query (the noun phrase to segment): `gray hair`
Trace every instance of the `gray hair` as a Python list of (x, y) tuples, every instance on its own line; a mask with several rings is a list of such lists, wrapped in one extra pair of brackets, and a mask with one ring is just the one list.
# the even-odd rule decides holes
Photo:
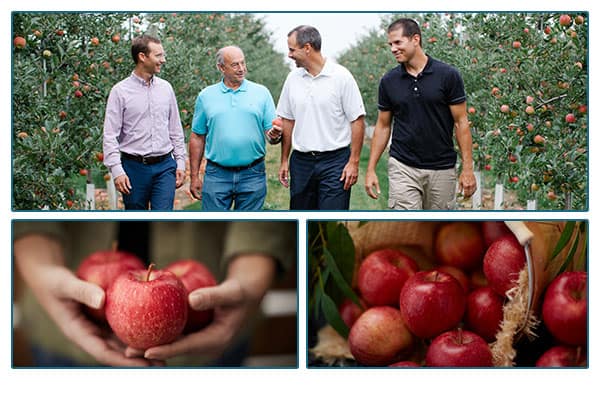
[(220, 66), (224, 65), (224, 53), (226, 49), (234, 48), (237, 49), (244, 54), (242, 49), (240, 47), (233, 45), (229, 45), (231, 46), (226, 46), (219, 49), (216, 54), (216, 64), (217, 66), (222, 65)]
[(299, 47), (303, 47), (307, 43), (311, 45), (314, 50), (319, 51), (321, 50), (321, 44), (322, 40), (319, 31), (315, 28), (311, 26), (307, 25), (300, 25), (295, 28), (288, 33), (288, 37), (289, 37), (296, 32), (296, 41)]

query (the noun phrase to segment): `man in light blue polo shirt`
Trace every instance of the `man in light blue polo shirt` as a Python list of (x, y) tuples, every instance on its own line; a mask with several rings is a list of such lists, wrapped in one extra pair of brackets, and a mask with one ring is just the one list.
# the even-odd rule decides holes
[[(281, 128), (272, 125), (272, 121), (276, 116), (274, 103), (270, 93), (266, 87), (245, 79), (247, 71), (243, 51), (237, 46), (227, 46), (217, 51), (217, 67), (224, 77), (221, 82), (207, 87), (200, 92), (196, 101), (189, 146), (191, 175), (190, 192), (196, 198), (202, 200), (202, 210), (209, 211), (238, 210), (249, 211), (261, 210), (266, 196), (266, 178), (264, 160), (266, 152), (266, 138), (271, 143), (278, 143), (281, 137)], [(199, 176), (200, 164), (205, 155), (207, 163), (203, 181)]]

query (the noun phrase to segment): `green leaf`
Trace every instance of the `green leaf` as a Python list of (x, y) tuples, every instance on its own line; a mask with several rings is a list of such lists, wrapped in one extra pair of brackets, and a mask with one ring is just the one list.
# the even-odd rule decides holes
[(568, 221), (563, 232), (562, 233), (552, 254), (551, 259), (553, 259), (565, 248), (572, 236), (573, 231), (575, 227), (575, 221)]
[(336, 305), (332, 298), (325, 293), (323, 293), (321, 304), (322, 304), (322, 309), (326, 320), (340, 335), (346, 339), (348, 338), (349, 330), (341, 317), (339, 313)]
[(327, 247), (346, 282), (352, 282), (354, 272), (355, 258), (355, 250), (353, 241), (347, 229), (343, 224), (336, 222), (329, 222), (327, 225)]
[(357, 295), (355, 294), (350, 285), (344, 278), (340, 272), (338, 268), (335, 260), (329, 250), (325, 248), (323, 249), (325, 261), (325, 266), (329, 272), (331, 272), (333, 278), (335, 283), (345, 297), (350, 299), (356, 304), (360, 306), (360, 301)]
[(557, 275), (559, 275), (565, 271), (568, 265), (572, 262), (573, 258), (578, 246), (579, 240), (579, 235), (577, 235), (567, 257), (561, 266), (559, 270)]

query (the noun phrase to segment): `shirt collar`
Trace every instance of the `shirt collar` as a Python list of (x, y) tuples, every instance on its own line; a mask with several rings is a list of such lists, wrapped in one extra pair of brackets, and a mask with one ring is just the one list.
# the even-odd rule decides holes
[(233, 89), (225, 85), (223, 78), (220, 83), (220, 87), (222, 92), (224, 93), (228, 92), (247, 91), (248, 84), (246, 79), (243, 80), (242, 83), (239, 88), (235, 89)]
[[(330, 62), (328, 58), (326, 58), (323, 67), (317, 76), (313, 77), (315, 78), (319, 76), (330, 76), (334, 74), (334, 67), (332, 62)], [(303, 75), (308, 76), (313, 76), (304, 68), (302, 68), (303, 72)]]
[(151, 86), (154, 84), (154, 80), (155, 76), (153, 75), (148, 83), (142, 78), (133, 72), (131, 74), (132, 79), (133, 79), (140, 84), (144, 86)]
[[(431, 74), (433, 72), (432, 68), (433, 58), (429, 56), (427, 56), (427, 62), (424, 68), (419, 75), (419, 76), (427, 74)], [(406, 70), (404, 64), (400, 64), (399, 67), (403, 77), (410, 76), (411, 76)]]

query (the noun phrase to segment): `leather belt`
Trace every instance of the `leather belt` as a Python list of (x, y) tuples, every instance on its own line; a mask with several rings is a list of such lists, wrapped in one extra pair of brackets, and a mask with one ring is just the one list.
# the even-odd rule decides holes
[(327, 151), (311, 151), (303, 152), (295, 150), (294, 151), (302, 155), (307, 156), (315, 157), (315, 158), (334, 154), (345, 150), (349, 148), (347, 147), (344, 147), (333, 150)]
[(224, 166), (217, 163), (208, 159), (207, 158), (207, 163), (211, 164), (220, 168), (230, 171), (237, 172), (248, 169), (255, 166), (264, 161), (264, 157), (255, 160), (251, 163), (247, 165), (243, 166)]
[(135, 155), (121, 152), (121, 157), (127, 159), (139, 162), (146, 165), (150, 165), (158, 163), (162, 161), (171, 156), (172, 151), (164, 155), (156, 156), (147, 156)]

